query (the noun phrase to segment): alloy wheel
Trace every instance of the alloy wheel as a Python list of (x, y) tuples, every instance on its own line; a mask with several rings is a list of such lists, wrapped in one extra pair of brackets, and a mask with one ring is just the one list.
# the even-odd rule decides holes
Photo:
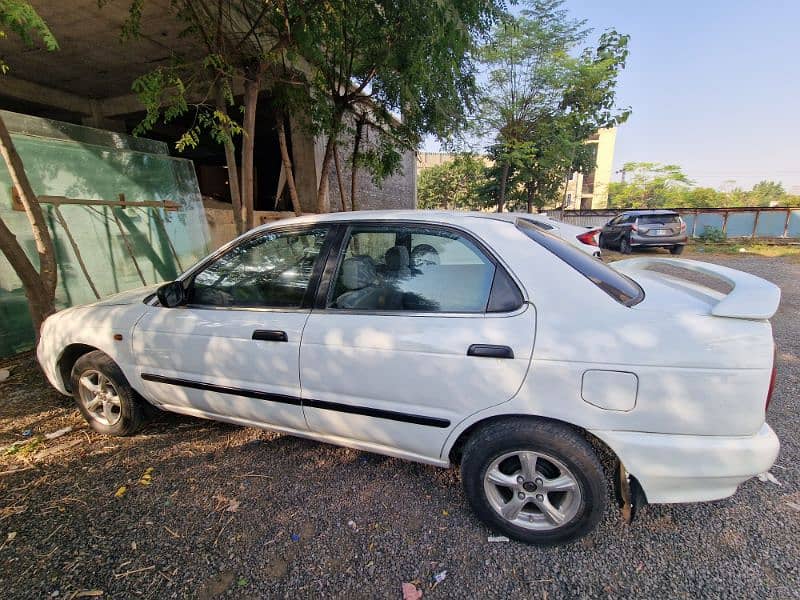
[(490, 464), (484, 475), (484, 489), (490, 505), (504, 520), (522, 528), (540, 531), (554, 530), (570, 522), (580, 510), (582, 496), (580, 486), (575, 476), (561, 461), (544, 453), (531, 451), (515, 451), (501, 455)]

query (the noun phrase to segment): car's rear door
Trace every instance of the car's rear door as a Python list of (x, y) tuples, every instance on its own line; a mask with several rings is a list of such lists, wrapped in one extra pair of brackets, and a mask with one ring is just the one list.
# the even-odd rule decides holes
[(327, 248), (327, 225), (264, 232), (250, 237), (202, 267), (187, 280), (188, 305), (176, 308), (152, 307), (138, 323), (133, 333), (133, 345), (142, 385), (149, 396), (173, 411), (301, 430), (307, 430), (300, 403), (299, 352), (301, 336), (308, 317)]
[(535, 334), (535, 309), (524, 300), (517, 284), (486, 248), (465, 232), (446, 227), (412, 223), (352, 224), (342, 236), (337, 254), (331, 253), (314, 310), (306, 324), (299, 356), (304, 412), (311, 431), (421, 458), (436, 460), (449, 431), (469, 414), (510, 399), (518, 391), (529, 366)]

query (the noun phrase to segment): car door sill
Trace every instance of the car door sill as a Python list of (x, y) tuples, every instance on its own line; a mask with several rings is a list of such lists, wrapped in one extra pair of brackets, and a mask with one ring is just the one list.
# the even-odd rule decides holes
[(445, 468), (452, 466), (449, 461), (405, 451), (400, 449), (369, 442), (361, 441), (343, 437), (319, 433), (263, 423), (247, 419), (222, 415), (187, 407), (163, 403), (159, 405), (163, 410), (200, 418), (219, 421), (283, 433), (316, 441), (355, 449)]

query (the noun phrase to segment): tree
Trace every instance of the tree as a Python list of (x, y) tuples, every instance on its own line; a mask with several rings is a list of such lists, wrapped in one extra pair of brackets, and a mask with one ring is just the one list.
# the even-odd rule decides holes
[[(38, 269), (28, 257), (13, 233), (0, 217), (0, 247), (22, 283), (28, 301), (37, 341), (42, 322), (55, 311), (55, 294), (57, 282), (57, 274), (53, 241), (47, 226), (42, 209), (27, 177), (24, 166), (4, 121), (0, 115), (0, 151), (29, 222), (36, 248), (38, 260)], [(0, 0), (0, 39), (6, 36), (6, 30), (15, 33), (27, 44), (32, 44), (37, 37), (48, 51), (58, 50), (57, 41), (43, 20), (26, 0)], [(0, 59), (0, 74), (5, 74), (10, 67)]]
[[(418, 0), (395, 2), (387, 0), (327, 0), (309, 23), (313, 33), (298, 51), (313, 68), (311, 78), (313, 103), (312, 130), (327, 137), (317, 197), (317, 211), (326, 213), (329, 172), (344, 133), (353, 136), (351, 159), (351, 204), (357, 207), (356, 182), (358, 169), (365, 166), (377, 181), (399, 169), (402, 152), (415, 149), (425, 134), (447, 137), (460, 128), (474, 92), (474, 50), (477, 40), (487, 32), (498, 11), (495, 0), (448, 0), (441, 2)], [(368, 145), (363, 142), (369, 135), (372, 142)]]
[(598, 129), (620, 123), (627, 118), (629, 111), (615, 109), (615, 88), (618, 75), (625, 65), (628, 37), (611, 30), (601, 36), (597, 48), (575, 53), (588, 36), (584, 21), (570, 19), (561, 0), (533, 0), (519, 17), (508, 16), (496, 25), (489, 43), (482, 48), (481, 59), (488, 72), (487, 82), (481, 88), (479, 107), (474, 120), (478, 135), (491, 138), (490, 153), (499, 165), (498, 211), (503, 211), (511, 181), (525, 189), (526, 203), (530, 210), (554, 199), (569, 172), (576, 169), (591, 168), (592, 152), (583, 142)]
[(609, 185), (609, 207), (620, 208), (656, 208), (680, 206), (683, 194), (693, 183), (683, 172), (679, 166), (671, 164), (666, 165), (652, 162), (627, 162), (622, 169), (627, 180), (623, 183), (613, 183)]
[(777, 206), (786, 200), (786, 191), (781, 183), (773, 181), (763, 180), (754, 185), (749, 195), (751, 201), (751, 205), (756, 206)]
[(488, 204), (484, 189), (487, 183), (487, 166), (485, 160), (472, 154), (459, 154), (451, 161), (425, 169), (419, 173), (417, 185), (418, 207), (422, 209), (467, 210), (481, 210)]
[[(136, 80), (132, 86), (147, 110), (146, 116), (133, 133), (139, 134), (150, 130), (162, 116), (165, 121), (170, 121), (193, 110), (195, 117), (191, 126), (175, 143), (179, 150), (197, 146), (204, 131), (224, 146), (235, 224), (239, 233), (254, 227), (254, 149), (257, 106), (260, 92), (264, 87), (271, 92), (275, 106), (275, 124), (290, 197), (296, 215), (301, 213), (285, 131), (288, 106), (302, 108), (306, 103), (304, 75), (291, 65), (290, 56), (303, 33), (308, 16), (318, 4), (310, 0), (269, 1), (245, 0), (175, 0), (169, 5), (175, 16), (186, 25), (185, 35), (194, 35), (206, 53), (198, 60), (184, 60), (176, 56), (170, 66), (158, 68)], [(122, 28), (123, 38), (140, 36), (140, 22), (143, 0), (132, 0), (128, 19)], [(235, 100), (237, 87), (242, 95), (242, 122), (231, 116), (229, 108), (238, 106)], [(235, 153), (234, 136), (243, 135), (239, 162)]]

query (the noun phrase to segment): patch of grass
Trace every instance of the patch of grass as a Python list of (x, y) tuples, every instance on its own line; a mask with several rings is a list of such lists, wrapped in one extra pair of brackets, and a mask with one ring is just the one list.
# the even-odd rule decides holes
[(776, 244), (754, 243), (743, 243), (728, 242), (724, 243), (697, 243), (693, 244), (688, 247), (692, 252), (699, 253), (732, 254), (755, 255), (767, 257), (800, 257), (800, 244)]
[(42, 442), (42, 438), (36, 437), (23, 444), (13, 444), (6, 449), (4, 455), (15, 455), (25, 457), (34, 453), (38, 448)]

